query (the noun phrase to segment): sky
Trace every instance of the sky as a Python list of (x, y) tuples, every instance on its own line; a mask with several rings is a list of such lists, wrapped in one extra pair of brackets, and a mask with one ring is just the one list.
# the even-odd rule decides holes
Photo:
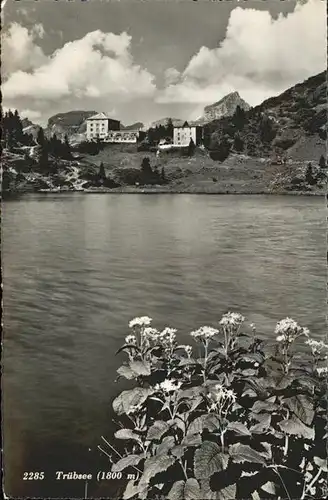
[(57, 113), (73, 110), (106, 111), (126, 125), (138, 121), (148, 125), (153, 121), (167, 116), (183, 119), (195, 119), (202, 115), (204, 106), (217, 101), (230, 92), (236, 91), (253, 107), (267, 98), (278, 94), (326, 68), (326, 4), (324, 0), (227, 0), (223, 1), (197, 0), (72, 0), (7, 0), (2, 12), (2, 91), (4, 108), (14, 108), (35, 123), (46, 125), (48, 118)]

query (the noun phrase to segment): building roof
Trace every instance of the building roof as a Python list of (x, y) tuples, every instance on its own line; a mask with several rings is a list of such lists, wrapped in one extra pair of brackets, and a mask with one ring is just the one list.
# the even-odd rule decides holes
[(111, 120), (119, 122), (119, 120), (114, 119), (109, 115), (110, 114), (105, 112), (101, 112), (88, 118), (87, 120), (105, 119), (111, 119)]
[(174, 128), (187, 128), (196, 127), (200, 127), (202, 126), (198, 123), (190, 121), (189, 122), (185, 121), (183, 125), (175, 125)]

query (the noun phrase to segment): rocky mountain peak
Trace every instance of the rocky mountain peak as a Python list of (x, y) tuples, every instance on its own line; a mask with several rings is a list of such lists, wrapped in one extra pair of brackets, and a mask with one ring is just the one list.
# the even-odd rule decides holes
[(198, 119), (198, 123), (204, 124), (227, 116), (232, 116), (235, 112), (238, 105), (247, 112), (250, 108), (248, 103), (240, 97), (238, 91), (235, 91), (228, 94), (218, 101), (205, 107), (204, 110), (204, 114)]

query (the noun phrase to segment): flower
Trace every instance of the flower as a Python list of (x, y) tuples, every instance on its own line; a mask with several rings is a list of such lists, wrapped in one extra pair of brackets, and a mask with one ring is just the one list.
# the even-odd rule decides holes
[(238, 327), (245, 319), (241, 314), (233, 312), (229, 312), (225, 314), (224, 314), (221, 319), (219, 324), (222, 326), (225, 326)]
[(318, 353), (322, 351), (324, 349), (328, 349), (328, 345), (323, 342), (322, 340), (318, 341), (317, 341), (313, 339), (308, 339), (305, 343), (305, 344), (310, 346), (312, 350), (313, 353), (318, 352)]
[(282, 342), (291, 344), (295, 339), (301, 335), (309, 336), (309, 332), (308, 328), (303, 328), (295, 321), (291, 318), (287, 317), (277, 323), (275, 329), (276, 338), (277, 342)]
[(135, 335), (130, 334), (125, 337), (125, 343), (127, 344), (131, 344), (136, 345), (137, 343), (137, 339)]
[(144, 326), (148, 326), (150, 325), (152, 320), (150, 317), (146, 316), (141, 316), (143, 317), (137, 317), (133, 319), (129, 322), (129, 327), (132, 328), (136, 327), (137, 326), (141, 327)]
[(169, 327), (167, 327), (161, 332), (160, 336), (163, 341), (166, 341), (172, 344), (176, 339), (176, 334), (177, 330)]
[(181, 387), (182, 383), (177, 381), (173, 379), (167, 379), (165, 380), (159, 384), (156, 384), (155, 389), (156, 390), (162, 390), (162, 391), (167, 393), (178, 390)]
[(204, 340), (212, 338), (213, 336), (218, 334), (219, 332), (218, 330), (209, 326), (204, 326), (194, 331), (192, 331), (190, 335), (196, 339)]
[(177, 346), (181, 349), (184, 349), (188, 356), (189, 358), (192, 354), (192, 346), (188, 345), (181, 345)]
[(145, 327), (142, 333), (142, 334), (144, 337), (154, 341), (158, 340), (158, 339), (160, 335), (159, 331), (157, 329), (150, 327)]
[(285, 340), (286, 339), (285, 335), (279, 335), (276, 337), (276, 341), (281, 342)]
[(317, 368), (317, 371), (318, 375), (327, 374), (328, 372), (328, 367), (323, 367), (321, 368)]

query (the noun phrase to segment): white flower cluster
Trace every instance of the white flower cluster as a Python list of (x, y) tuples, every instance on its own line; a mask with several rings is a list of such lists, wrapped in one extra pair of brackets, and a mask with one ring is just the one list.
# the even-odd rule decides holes
[(188, 345), (179, 345), (180, 350), (181, 349), (184, 349), (187, 354), (188, 357), (190, 358), (192, 354), (193, 351), (192, 346)]
[(225, 314), (224, 314), (221, 319), (219, 324), (222, 326), (238, 327), (243, 323), (245, 319), (241, 314), (233, 312), (229, 312)]
[(233, 390), (227, 389), (221, 384), (216, 384), (211, 392), (208, 396), (212, 401), (210, 406), (210, 410), (214, 410), (221, 409), (225, 406), (227, 408), (236, 401), (236, 395)]
[(321, 368), (317, 368), (317, 372), (319, 375), (323, 375), (328, 373), (328, 367), (323, 367)]
[(177, 381), (173, 379), (167, 379), (162, 382), (154, 387), (156, 391), (161, 391), (166, 393), (170, 393), (171, 392), (176, 391), (181, 387), (182, 383)]
[(205, 340), (209, 339), (218, 334), (219, 332), (218, 330), (209, 326), (204, 326), (194, 331), (192, 331), (190, 335), (196, 339)]
[(277, 323), (275, 330), (276, 338), (277, 342), (281, 342), (292, 343), (298, 336), (302, 335), (309, 336), (309, 330), (298, 325), (298, 323), (291, 318), (287, 317)]
[(125, 337), (125, 343), (127, 344), (131, 344), (136, 345), (137, 343), (137, 339), (135, 335), (131, 334)]
[(152, 320), (150, 317), (146, 316), (141, 316), (143, 317), (137, 317), (133, 319), (129, 322), (129, 326), (130, 328), (134, 328), (138, 326), (141, 327), (145, 326), (149, 326), (151, 324)]
[(304, 343), (308, 345), (309, 345), (312, 351), (313, 355), (319, 354), (322, 350), (327, 349), (328, 349), (328, 345), (323, 342), (322, 340), (318, 341), (317, 341), (313, 339), (309, 339)]

